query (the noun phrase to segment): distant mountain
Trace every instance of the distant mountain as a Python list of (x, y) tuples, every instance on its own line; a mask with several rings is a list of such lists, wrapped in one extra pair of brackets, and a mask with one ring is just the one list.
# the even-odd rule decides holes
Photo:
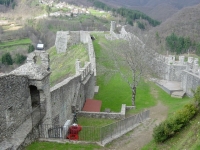
[(154, 19), (158, 20), (163, 21), (170, 17), (171, 16), (179, 10), (183, 8), (188, 6), (192, 6), (200, 3), (200, 1), (198, 0), (98, 0), (114, 6), (121, 6), (131, 8), (142, 11)]

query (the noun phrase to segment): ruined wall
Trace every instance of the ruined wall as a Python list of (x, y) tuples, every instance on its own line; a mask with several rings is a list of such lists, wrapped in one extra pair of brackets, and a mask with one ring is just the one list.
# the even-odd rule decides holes
[(5, 138), (7, 138), (11, 136), (11, 135), (19, 126), (26, 118), (29, 113), (30, 115), (31, 109), (31, 103), (28, 78), (25, 76), (7, 75), (3, 75), (5, 76), (0, 76), (0, 132), (0, 142)]

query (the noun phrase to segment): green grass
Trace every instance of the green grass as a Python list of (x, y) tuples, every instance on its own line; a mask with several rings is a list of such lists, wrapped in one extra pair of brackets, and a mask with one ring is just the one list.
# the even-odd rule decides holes
[[(118, 42), (116, 41), (108, 41), (104, 38), (104, 34), (94, 34), (94, 35), (97, 39), (93, 42), (96, 56), (97, 70), (97, 84), (100, 88), (98, 94), (95, 95), (95, 99), (102, 100), (102, 111), (106, 109), (104, 108), (109, 108), (113, 111), (120, 111), (121, 107), (121, 104), (126, 104), (130, 106), (131, 104), (131, 94), (132, 94), (129, 86), (124, 79), (123, 79), (114, 65), (111, 57), (112, 53), (111, 49), (115, 46), (115, 42)], [(136, 110), (132, 110), (131, 112), (138, 112), (145, 108), (147, 108), (156, 105), (157, 101), (159, 100), (169, 108), (169, 114), (170, 114), (179, 109), (184, 105), (190, 101), (190, 98), (186, 97), (182, 99), (177, 98), (173, 98), (168, 94), (156, 85), (154, 83), (142, 80), (141, 80), (137, 89), (135, 105), (136, 105)], [(154, 89), (157, 90), (158, 96), (157, 98), (150, 92)]]
[(19, 52), (23, 51), (24, 54), (25, 50), (27, 54), (29, 45), (16, 45), (18, 46), (13, 46), (5, 47), (0, 49), (0, 54), (7, 52), (12, 52), (18, 50), (19, 50)]
[[(121, 105), (124, 104), (131, 106), (131, 97), (132, 95), (131, 90), (127, 82), (123, 79), (113, 63), (112, 59), (110, 56), (112, 53), (111, 49), (115, 46), (115, 40), (114, 42), (108, 41), (104, 38), (104, 34), (99, 34), (94, 36), (98, 39), (96, 39), (93, 44), (94, 44), (95, 54), (96, 54), (97, 72), (97, 84), (100, 88), (98, 94), (95, 95), (95, 99), (102, 100), (102, 104), (101, 111), (105, 111), (105, 108), (109, 108), (112, 110), (110, 111), (119, 112), (121, 109)], [(150, 90), (150, 86), (148, 82), (144, 82), (142, 79), (137, 89), (136, 100), (135, 102), (136, 104), (137, 111), (147, 107), (153, 106), (157, 103), (156, 102), (151, 95)]]
[(68, 143), (64, 144), (52, 142), (35, 142), (25, 148), (25, 150), (93, 150), (97, 149), (96, 150), (101, 148), (101, 147), (95, 144), (72, 144)]
[(167, 93), (159, 87), (157, 85), (153, 84), (150, 86), (155, 89), (153, 90), (156, 90), (158, 94), (157, 95), (158, 97), (156, 98), (162, 102), (162, 103), (168, 107), (168, 115), (170, 115), (174, 113), (176, 111), (180, 109), (186, 104), (192, 102), (192, 98), (190, 98), (186, 96), (183, 98), (182, 99), (178, 98), (174, 98), (172, 97)]
[(78, 119), (78, 123), (82, 126), (96, 126), (100, 127), (116, 122), (116, 120), (112, 119), (106, 119), (92, 118), (81, 117), (79, 118)]
[(109, 19), (112, 17), (111, 14), (107, 13), (109, 12), (101, 11), (90, 8), (89, 11), (92, 15), (99, 17), (103, 17)]
[(1, 42), (0, 45), (0, 50), (2, 48), (14, 46), (21, 45), (27, 45), (31, 44), (31, 40), (27, 38), (26, 39), (12, 40), (13, 41)]
[(51, 72), (50, 81), (51, 86), (52, 86), (61, 81), (67, 77), (74, 75), (75, 75), (75, 65), (76, 59), (79, 59), (81, 61), (82, 67), (84, 66), (84, 62), (89, 60), (87, 50), (84, 44), (79, 44), (72, 46), (69, 48), (68, 48), (66, 53), (58, 53), (57, 55), (56, 49), (57, 48), (53, 47), (47, 51), (49, 53), (51, 62), (50, 65)]

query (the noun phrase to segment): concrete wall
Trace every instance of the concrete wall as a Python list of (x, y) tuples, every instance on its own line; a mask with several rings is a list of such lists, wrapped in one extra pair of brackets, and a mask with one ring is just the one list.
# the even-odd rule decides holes
[(25, 119), (26, 115), (30, 113), (32, 111), (31, 104), (31, 100), (30, 95), (28, 78), (25, 76), (7, 75), (3, 75), (5, 76), (0, 76), (0, 142), (5, 138), (7, 138), (11, 136), (11, 135), (19, 126)]

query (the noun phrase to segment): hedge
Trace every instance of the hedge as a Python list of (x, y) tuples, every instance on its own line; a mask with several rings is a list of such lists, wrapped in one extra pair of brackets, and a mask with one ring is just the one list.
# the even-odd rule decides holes
[(197, 112), (197, 108), (192, 104), (186, 104), (182, 109), (178, 111), (171, 117), (164, 121), (154, 128), (153, 133), (154, 140), (157, 142), (163, 142), (171, 137), (176, 133), (190, 121), (194, 116)]

